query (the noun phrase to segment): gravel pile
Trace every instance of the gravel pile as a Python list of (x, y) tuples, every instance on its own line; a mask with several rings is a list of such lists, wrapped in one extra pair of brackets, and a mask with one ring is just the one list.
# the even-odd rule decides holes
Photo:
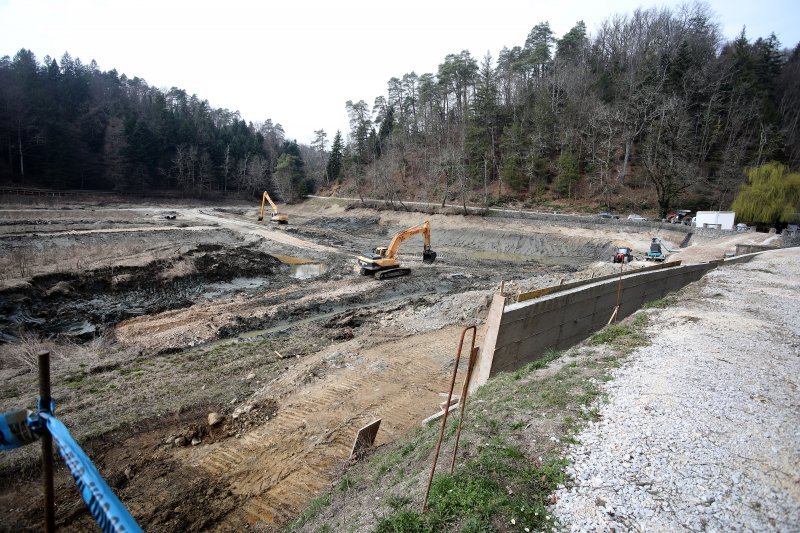
[(580, 444), (569, 448), (571, 485), (556, 492), (558, 500), (552, 510), (569, 531), (672, 531), (676, 530), (709, 531), (800, 531), (800, 326), (800, 248), (767, 253), (746, 264), (719, 268), (682, 294), (689, 297), (672, 308), (657, 312), (648, 331), (653, 345), (637, 350), (606, 386), (609, 401), (599, 406), (601, 418), (577, 436)]

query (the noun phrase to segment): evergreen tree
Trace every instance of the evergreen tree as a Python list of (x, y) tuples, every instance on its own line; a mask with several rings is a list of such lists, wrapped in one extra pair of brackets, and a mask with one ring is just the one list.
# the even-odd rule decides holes
[(556, 163), (557, 173), (555, 184), (557, 191), (561, 194), (569, 198), (573, 195), (575, 186), (580, 177), (579, 170), (579, 163), (572, 153), (565, 151), (559, 157)]
[(341, 178), (342, 172), (343, 157), (344, 147), (340, 130), (337, 130), (331, 147), (331, 151), (326, 169), (328, 178), (333, 181), (337, 181)]

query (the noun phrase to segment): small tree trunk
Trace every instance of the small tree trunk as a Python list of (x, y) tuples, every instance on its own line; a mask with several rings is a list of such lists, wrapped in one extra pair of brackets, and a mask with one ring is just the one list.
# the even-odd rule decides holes
[(623, 184), (627, 175), (627, 170), (629, 161), (631, 145), (631, 141), (626, 139), (625, 148), (625, 153), (622, 168), (618, 176), (618, 183)]
[(487, 208), (488, 206), (488, 185), (487, 166), (487, 162), (485, 156), (483, 161), (484, 165), (484, 207)]
[(24, 157), (22, 144), (21, 133), (21, 124), (22, 123), (18, 122), (18, 147), (19, 151), (20, 171), (21, 176), (24, 178)]

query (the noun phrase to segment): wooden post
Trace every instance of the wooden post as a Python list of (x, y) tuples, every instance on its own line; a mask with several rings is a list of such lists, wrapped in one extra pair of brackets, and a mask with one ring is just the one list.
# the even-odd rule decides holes
[[(45, 519), (45, 532), (51, 533), (55, 531), (53, 463), (53, 452), (52, 437), (46, 428), (41, 437), (42, 465), (42, 472), (44, 495)], [(50, 351), (40, 351), (38, 355), (39, 377), (39, 393), (40, 411), (50, 413), (51, 400), (50, 373)]]

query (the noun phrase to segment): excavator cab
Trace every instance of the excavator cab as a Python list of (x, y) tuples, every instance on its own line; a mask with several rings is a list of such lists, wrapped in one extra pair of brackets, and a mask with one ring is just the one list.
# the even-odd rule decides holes
[(387, 247), (378, 247), (373, 250), (374, 254), (381, 257), (381, 258), (385, 258), (386, 257)]

